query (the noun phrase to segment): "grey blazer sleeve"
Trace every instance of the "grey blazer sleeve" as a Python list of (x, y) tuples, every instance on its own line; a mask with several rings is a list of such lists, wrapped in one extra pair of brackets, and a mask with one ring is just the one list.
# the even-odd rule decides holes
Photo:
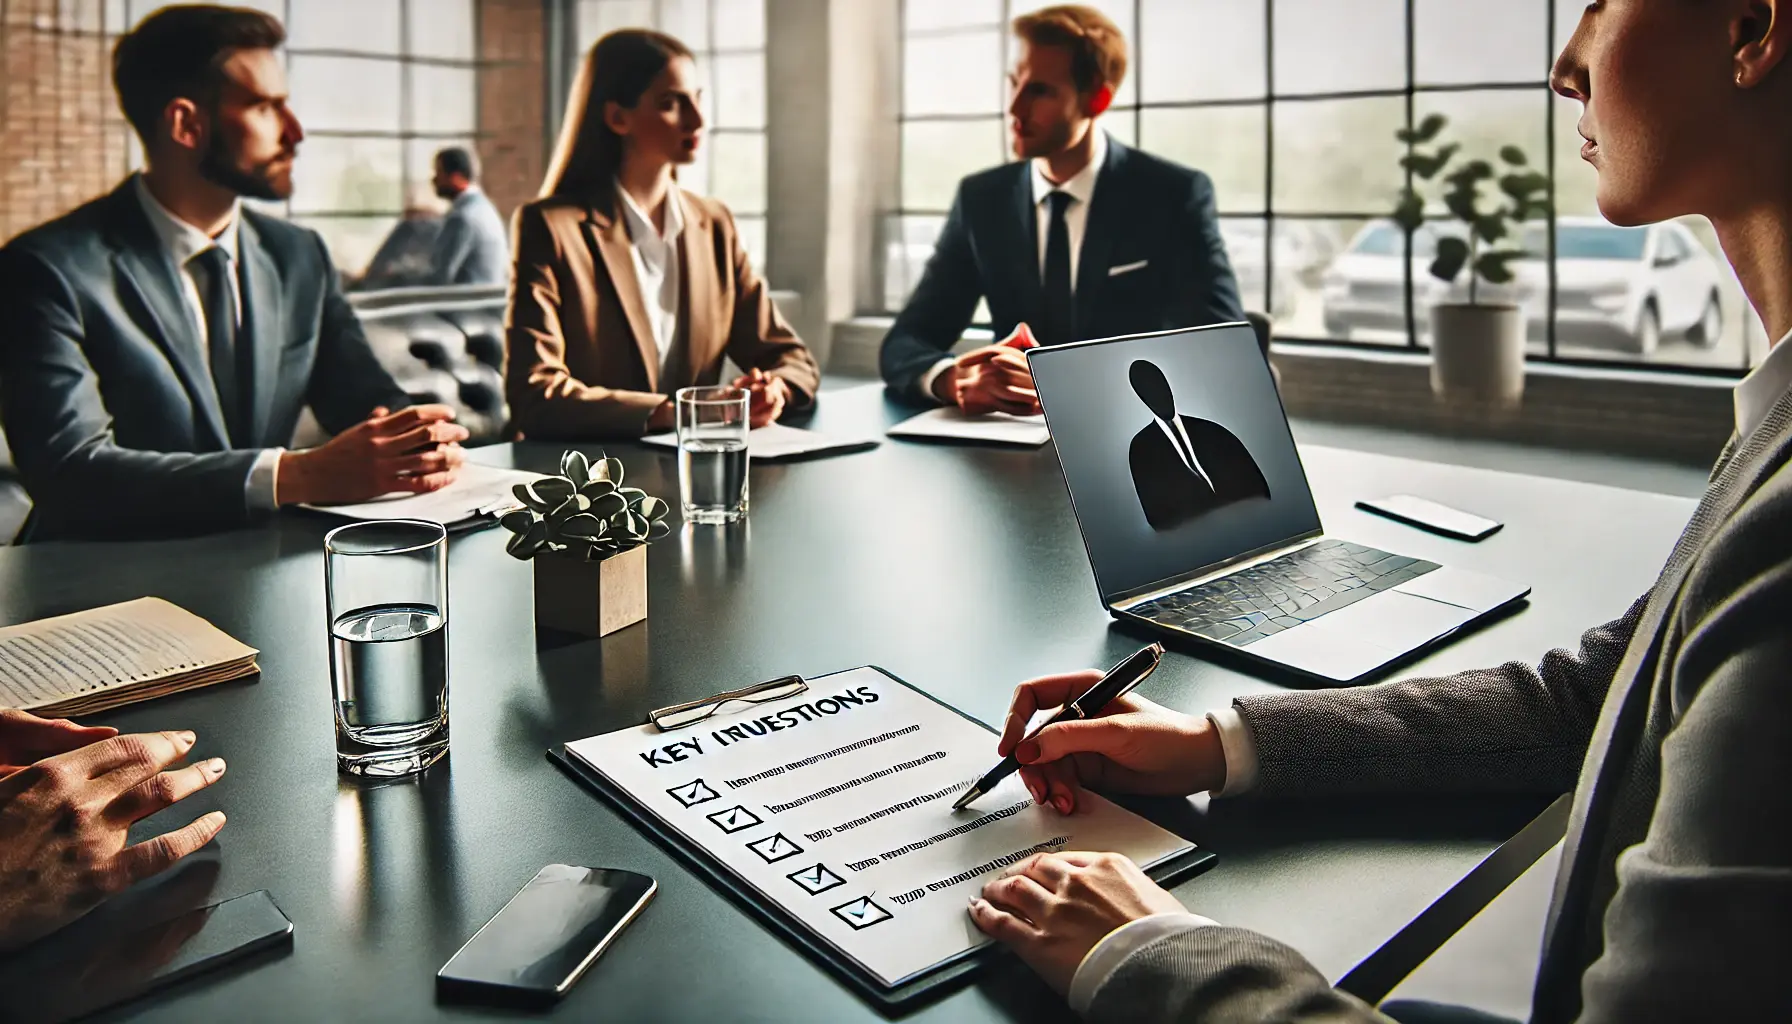
[(342, 292), (339, 277), (320, 236), (314, 238), (324, 265), (325, 288), (316, 359), (306, 393), (306, 400), (321, 425), (333, 435), (366, 419), (375, 407), (383, 406), (394, 411), (413, 403), (375, 356), (356, 313)]
[(165, 453), (124, 448), (115, 443), (111, 417), (102, 400), (97, 375), (81, 347), (84, 334), (78, 297), (61, 274), (36, 254), (10, 249), (0, 251), (0, 329), (8, 334), (0, 348), (0, 403), (9, 444), (22, 480), (41, 512), (110, 537), (210, 532), (240, 526), (250, 518), (245, 495), (245, 481), (258, 452), (243, 450), (199, 454)]
[(1255, 932), (1231, 927), (1200, 927), (1177, 933), (1147, 944), (1125, 960), (1095, 993), (1086, 1018), (1095, 1024), (1261, 1024), (1265, 1022), (1300, 1022), (1304, 1024), (1341, 1024), (1345, 1022), (1385, 1022), (1389, 1020), (1353, 997), (1333, 989), (1324, 977), (1295, 950)]
[(926, 371), (948, 354), (969, 325), (983, 291), (967, 225), (964, 190), (961, 186), (920, 282), (881, 345), (880, 370), (888, 387), (904, 397), (919, 398), (919, 381)]
[(1792, 1020), (1792, 987), (1785, 982), (1792, 955), (1792, 623), (1792, 529), (1792, 469), (1782, 468), (1723, 526), (1687, 577), (1674, 631), (1685, 635), (1676, 648), (1664, 639), (1662, 672), (1670, 682), (1675, 725), (1660, 746), (1660, 788), (1646, 836), (1617, 860), (1617, 893), (1605, 910), (1603, 953), (1582, 976), (1582, 1022)]
[(1615, 672), (1632, 638), (1646, 598), (1641, 598), (1619, 619), (1585, 632), (1577, 651), (1551, 650), (1536, 667), (1516, 661), (1490, 669), (1348, 689), (1276, 693), (1240, 698), (1233, 703), (1252, 732), (1259, 758), (1258, 782), (1250, 795), (1319, 795), (1388, 792), (1565, 792), (1574, 788), (1593, 728)]

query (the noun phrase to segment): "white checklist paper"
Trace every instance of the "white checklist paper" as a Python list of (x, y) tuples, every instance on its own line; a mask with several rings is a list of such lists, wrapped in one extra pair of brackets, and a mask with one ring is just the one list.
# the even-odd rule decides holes
[(1041, 446), (1051, 439), (1044, 415), (1019, 416), (998, 412), (970, 416), (958, 408), (942, 407), (918, 414), (887, 429), (888, 436), (965, 440), (1034, 447)]
[(665, 733), (650, 725), (570, 742), (568, 753), (615, 785), (722, 866), (890, 986), (988, 942), (967, 915), (967, 901), (1001, 870), (1039, 851), (1090, 850), (1124, 853), (1145, 868), (1192, 849), (1193, 844), (1091, 793), (1070, 817), (1036, 806), (1016, 775), (960, 812), (950, 810), (954, 800), (996, 762), (994, 733), (874, 668), (861, 668), (811, 680), (808, 691), (760, 705), (730, 704), (703, 723)]

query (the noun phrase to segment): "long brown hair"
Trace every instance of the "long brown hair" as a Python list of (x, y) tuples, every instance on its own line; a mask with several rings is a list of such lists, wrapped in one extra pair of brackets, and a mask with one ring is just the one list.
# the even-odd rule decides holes
[(597, 41), (584, 58), (569, 94), (569, 100), (553, 155), (540, 191), (540, 197), (569, 198), (608, 206), (612, 182), (621, 165), (624, 140), (607, 126), (604, 115), (606, 104), (613, 101), (627, 108), (635, 107), (654, 80), (674, 59), (694, 57), (688, 46), (670, 35), (643, 29), (623, 29), (609, 33)]

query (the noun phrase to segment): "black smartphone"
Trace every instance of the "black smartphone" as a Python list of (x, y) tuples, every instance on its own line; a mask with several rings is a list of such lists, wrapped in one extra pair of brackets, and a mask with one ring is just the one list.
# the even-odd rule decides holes
[(1500, 530), (1504, 524), (1497, 521), (1449, 507), (1439, 503), (1414, 496), (1401, 494), (1377, 499), (1357, 501), (1356, 507), (1410, 525), (1449, 537), (1471, 541), (1478, 541)]
[(631, 871), (552, 864), (543, 868), (438, 971), (438, 995), (528, 1005), (547, 1005), (560, 999), (623, 929), (638, 915), (658, 889), (653, 878)]
[[(293, 926), (265, 889), (209, 906), (188, 910), (145, 926), (113, 931), (98, 942), (84, 941), (45, 949), (56, 961), (37, 971), (28, 963), (15, 963), (14, 968), (31, 972), (29, 983), (8, 984), (9, 993), (0, 1020), (64, 1021), (103, 1010), (266, 949), (291, 944)], [(29, 958), (38, 947), (31, 947), (21, 958)]]

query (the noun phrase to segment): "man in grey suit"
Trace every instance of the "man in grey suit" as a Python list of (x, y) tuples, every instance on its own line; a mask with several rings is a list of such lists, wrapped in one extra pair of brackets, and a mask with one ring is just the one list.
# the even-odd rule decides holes
[[(1093, 673), (1037, 679), (1018, 690), (999, 749), (1015, 753), (1034, 798), (1070, 813), (1083, 786), (1145, 793), (1274, 796), (1434, 792), (1574, 793), (1533, 993), (1532, 1022), (1792, 1021), (1792, 623), (1792, 184), (1792, 143), (1781, 130), (1792, 109), (1792, 0), (1612, 0), (1587, 7), (1551, 78), (1557, 92), (1583, 103), (1584, 156), (1599, 170), (1599, 207), (1608, 220), (1628, 226), (1698, 213), (1710, 218), (1756, 310), (1779, 341), (1735, 391), (1736, 435), (1717, 463), (1707, 491), (1654, 586), (1617, 620), (1584, 634), (1579, 650), (1452, 676), (1353, 689), (1261, 694), (1197, 718), (1130, 697), (1110, 715), (1052, 726), (1020, 742), (1035, 709), (1060, 704), (1092, 683)], [(969, 912), (978, 927), (1012, 947), (1091, 1020), (1136, 1022), (1363, 1021), (1388, 1019), (1332, 986), (1318, 970), (1282, 942), (1190, 914), (1121, 856), (1067, 852), (1024, 860), (987, 884)], [(1382, 1009), (1407, 1022), (1486, 1020), (1469, 1010), (1411, 1005)]]
[(509, 282), (510, 260), (505, 223), (496, 208), (476, 182), (477, 168), (473, 154), (466, 149), (454, 147), (441, 150), (435, 157), (433, 184), (438, 196), (451, 202), (434, 245), (431, 267), (425, 283), (436, 286), (473, 285), (501, 285)]
[[(114, 79), (126, 117), (142, 139), (147, 167), (111, 193), (11, 241), (0, 255), (0, 413), (19, 472), (35, 506), (20, 539), (127, 538), (199, 533), (237, 526), (283, 504), (366, 500), (388, 492), (437, 490), (455, 478), (466, 433), (443, 406), (413, 406), (375, 358), (340, 287), (326, 247), (315, 233), (244, 207), (242, 197), (278, 201), (291, 195), (293, 163), (303, 131), (288, 107), (284, 75), (275, 51), (285, 38), (279, 22), (255, 10), (195, 5), (163, 9), (120, 39), (114, 54)], [(285, 451), (306, 405), (335, 437), (315, 450)]]

